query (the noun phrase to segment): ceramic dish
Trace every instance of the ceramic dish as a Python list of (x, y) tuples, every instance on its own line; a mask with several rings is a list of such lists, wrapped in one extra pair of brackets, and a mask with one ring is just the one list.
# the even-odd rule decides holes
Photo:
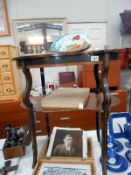
[(129, 151), (126, 151), (125, 155), (128, 161), (131, 163), (131, 150), (127, 150)]
[[(108, 151), (108, 158), (106, 164), (107, 162), (107, 170), (110, 170), (108, 171), (119, 173), (117, 172), (122, 172), (128, 169), (128, 162), (125, 158), (120, 155), (115, 153), (115, 150), (114, 152), (112, 148), (112, 150), (113, 152)], [(99, 160), (102, 162), (102, 159)], [(110, 156), (109, 154), (110, 152)]]
[(109, 117), (108, 121), (109, 125), (109, 134), (113, 136), (113, 138), (123, 138), (125, 136), (124, 133), (124, 124), (129, 123), (131, 121), (131, 117), (129, 113), (125, 112), (120, 112), (122, 113), (112, 113)]
[(117, 154), (116, 155), (111, 157), (107, 159), (107, 164), (113, 166), (120, 166), (123, 162), (124, 158), (123, 160), (123, 157)]
[[(110, 172), (115, 172), (116, 173), (126, 171), (128, 168), (128, 163), (126, 159), (120, 155), (117, 154), (115, 157), (109, 157), (111, 158), (107, 160), (107, 170), (112, 171)], [(111, 162), (113, 159), (113, 163), (111, 163)], [(113, 158), (114, 159), (116, 160), (114, 162)], [(109, 160), (112, 159), (111, 161)], [(101, 159), (100, 160), (101, 162)]]
[[(118, 159), (122, 159), (118, 161), (122, 163), (118, 165), (113, 165), (112, 167), (112, 165), (107, 163), (107, 170), (111, 171), (112, 172), (117, 172), (115, 173), (126, 171), (128, 168), (128, 163), (126, 159), (124, 157), (120, 156)], [(120, 158), (120, 157), (121, 157), (122, 158)]]
[(119, 152), (123, 150), (124, 148), (124, 147), (121, 142), (117, 141), (119, 140), (114, 140), (114, 142), (113, 149), (117, 152)]
[(108, 135), (107, 138), (107, 146), (109, 149), (113, 149), (114, 151), (119, 152), (123, 150), (124, 148), (123, 144), (119, 141), (115, 139), (114, 138), (112, 135)]
[(131, 175), (131, 172), (130, 172), (126, 175)]
[(84, 33), (71, 33), (66, 35), (65, 35), (59, 38), (55, 41), (53, 43), (51, 47), (51, 51), (56, 52), (64, 52), (69, 53), (83, 51), (87, 49), (91, 46), (91, 43), (87, 37), (88, 36)]

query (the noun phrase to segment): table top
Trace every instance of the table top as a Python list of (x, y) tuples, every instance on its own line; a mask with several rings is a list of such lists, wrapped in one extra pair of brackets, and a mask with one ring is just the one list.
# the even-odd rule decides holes
[[(17, 65), (17, 67), (24, 70), (24, 73), (27, 81), (26, 92), (25, 90), (24, 100), (23, 100), (27, 106), (31, 109), (31, 108), (36, 111), (35, 109), (30, 102), (29, 97), (28, 99), (31, 86), (31, 77), (29, 69), (31, 68), (55, 66), (77, 65), (81, 64), (90, 63), (96, 64), (95, 68), (99, 67), (98, 66), (98, 64), (103, 64), (104, 71), (103, 72), (103, 81), (102, 81), (104, 85), (104, 101), (105, 103), (105, 99), (109, 105), (110, 101), (110, 95), (107, 82), (105, 77), (107, 70), (109, 60), (115, 60), (119, 58), (119, 54), (120, 50), (116, 49), (112, 50), (102, 50), (89, 52), (67, 53), (49, 53), (30, 55), (20, 56), (16, 58), (12, 59), (16, 61)], [(96, 106), (95, 110), (98, 110), (99, 108), (99, 104), (97, 103), (98, 101), (96, 100)], [(106, 161), (106, 152), (104, 151), (103, 157), (104, 155), (104, 161)], [(95, 72), (98, 73), (98, 71)], [(88, 104), (90, 104), (89, 101)]]
[[(103, 50), (84, 52), (79, 52), (65, 53), (49, 52), (38, 54), (30, 54), (19, 56), (15, 58), (12, 59), (17, 62), (17, 64), (18, 68), (31, 67), (43, 67), (58, 66), (72, 65), (82, 64), (84, 63), (91, 62), (95, 63), (102, 62), (104, 58), (106, 52), (110, 54), (110, 58), (111, 60), (115, 60), (118, 59), (118, 55), (121, 51), (121, 49), (113, 49), (111, 50)], [(93, 56), (98, 56), (97, 58), (91, 57)]]

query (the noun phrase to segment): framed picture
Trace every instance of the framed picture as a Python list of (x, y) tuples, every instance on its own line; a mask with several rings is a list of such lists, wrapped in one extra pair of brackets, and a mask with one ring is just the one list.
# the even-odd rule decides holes
[[(33, 173), (32, 175), (68, 175), (77, 175), (75, 174), (84, 175), (96, 175), (96, 170), (94, 157), (93, 152), (93, 145), (92, 138), (88, 138), (88, 157), (87, 159), (83, 159), (74, 157), (56, 157), (46, 158), (47, 151), (49, 146), (49, 141), (47, 137), (44, 141), (42, 149), (40, 153), (40, 155), (36, 165), (33, 171)], [(60, 129), (60, 127), (59, 127), (55, 127), (53, 128)], [(61, 130), (60, 132), (57, 133), (61, 133)], [(74, 129), (73, 127), (72, 130)], [(65, 133), (65, 128), (64, 131)], [(71, 131), (70, 129), (69, 131)], [(76, 128), (75, 129), (76, 131)], [(79, 132), (79, 129), (78, 130)], [(52, 138), (52, 135), (51, 136)]]
[(8, 19), (7, 10), (6, 5), (6, 1), (4, 0), (0, 0), (0, 36), (6, 36), (10, 35), (10, 31)]
[[(54, 127), (52, 132), (52, 136), (50, 140), (49, 146), (48, 148), (46, 157), (48, 158), (55, 157), (77, 157), (85, 159), (87, 158), (87, 138), (84, 131), (78, 128), (66, 128)], [(79, 142), (77, 141), (78, 139), (79, 141)]]
[(72, 22), (67, 24), (67, 29), (69, 33), (73, 33), (80, 32), (85, 33), (88, 38), (89, 39), (91, 43), (91, 47), (87, 50), (101, 50), (105, 49), (105, 46), (107, 46), (107, 23), (105, 22)]
[(67, 163), (62, 163), (62, 159), (61, 162), (56, 162), (58, 163), (53, 162), (43, 161), (38, 162), (34, 170), (33, 175), (57, 175), (55, 174), (60, 175), (77, 175), (75, 174), (84, 175), (96, 175), (96, 172), (94, 167), (94, 163), (95, 162), (91, 161), (84, 163), (80, 162), (74, 163), (70, 161)]

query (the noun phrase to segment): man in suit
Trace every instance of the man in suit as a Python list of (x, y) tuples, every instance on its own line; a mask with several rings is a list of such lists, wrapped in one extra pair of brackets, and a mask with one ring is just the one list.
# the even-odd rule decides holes
[(72, 156), (75, 156), (75, 151), (76, 151), (74, 147), (72, 146), (73, 142), (73, 140), (72, 136), (68, 134), (68, 135), (65, 136), (63, 140), (64, 143), (56, 146), (53, 152), (53, 156), (70, 156), (68, 157)]

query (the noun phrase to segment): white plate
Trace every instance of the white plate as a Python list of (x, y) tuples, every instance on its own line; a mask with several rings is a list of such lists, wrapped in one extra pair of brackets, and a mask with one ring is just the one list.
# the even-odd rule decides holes
[(88, 39), (86, 34), (84, 33), (71, 33), (66, 35), (65, 35), (59, 38), (55, 41), (53, 43), (51, 47), (51, 51), (60, 52), (70, 52), (68, 53), (72, 52), (81, 51), (88, 49), (91, 45), (91, 43), (89, 39)]

